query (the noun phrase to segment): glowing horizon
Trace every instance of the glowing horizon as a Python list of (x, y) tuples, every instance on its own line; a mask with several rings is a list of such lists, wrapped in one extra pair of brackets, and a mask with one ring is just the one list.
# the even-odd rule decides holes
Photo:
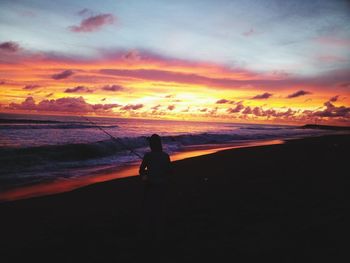
[[(0, 112), (72, 115), (91, 115), (111, 117), (186, 120), (247, 122), (292, 124), (317, 123), (341, 125), (350, 125), (350, 28), (349, 5), (344, 1), (320, 1), (316, 4), (296, 1), (294, 5), (285, 7), (272, 0), (264, 3), (253, 1), (224, 1), (203, 1), (201, 8), (208, 11), (206, 19), (196, 12), (198, 3), (194, 1), (181, 1), (174, 3), (152, 1), (104, 2), (103, 6), (93, 3), (61, 1), (57, 4), (40, 1), (1, 2), (1, 32), (10, 32), (0, 36)], [(237, 17), (231, 16), (229, 12), (236, 12)]]

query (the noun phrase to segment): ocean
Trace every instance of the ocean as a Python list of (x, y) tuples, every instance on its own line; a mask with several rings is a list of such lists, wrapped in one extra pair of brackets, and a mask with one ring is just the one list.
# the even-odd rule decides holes
[[(289, 138), (306, 137), (337, 133), (333, 131), (311, 129), (304, 129), (298, 126), (254, 124), (201, 122), (133, 119), (97, 117), (88, 117), (88, 120), (78, 116), (64, 116), (5, 114), (0, 114), (0, 192), (22, 186), (30, 185), (41, 182), (53, 181), (59, 179), (74, 179), (113, 169), (117, 170), (127, 165), (138, 163), (140, 159), (137, 154), (141, 156), (148, 151), (147, 137), (155, 133), (161, 135), (164, 149), (171, 156), (180, 152), (207, 147), (231, 145), (241, 145), (270, 140), (281, 140)], [(115, 140), (95, 126), (97, 125), (117, 139)]]

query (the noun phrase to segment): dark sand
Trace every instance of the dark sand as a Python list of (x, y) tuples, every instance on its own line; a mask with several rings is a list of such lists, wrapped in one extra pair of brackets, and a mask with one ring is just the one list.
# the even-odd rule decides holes
[(339, 260), (343, 252), (348, 251), (348, 238), (345, 217), (345, 189), (348, 185), (350, 135), (338, 135), (289, 141), (281, 145), (262, 146), (221, 151), (217, 153), (173, 162), (174, 171), (168, 193), (167, 208), (166, 239), (161, 246), (152, 250), (138, 240), (139, 226), (143, 195), (142, 184), (137, 176), (95, 184), (66, 193), (4, 203), (0, 204), (0, 262), (76, 262), (180, 262), (235, 262), (264, 262), (268, 259), (277, 262), (349, 262)]

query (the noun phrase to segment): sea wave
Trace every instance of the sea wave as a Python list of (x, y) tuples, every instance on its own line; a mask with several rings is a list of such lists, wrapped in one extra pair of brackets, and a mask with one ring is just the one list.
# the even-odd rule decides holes
[[(96, 125), (92, 123), (77, 121), (63, 121), (43, 120), (21, 119), (0, 119), (0, 129), (6, 129), (10, 130), (12, 129), (19, 130), (26, 129), (24, 130), (31, 129), (77, 129), (96, 128)], [(118, 128), (118, 125), (112, 125), (101, 123), (99, 123), (98, 126), (104, 128)]]
[(287, 128), (283, 127), (242, 127), (239, 129), (246, 130), (278, 130), (293, 129), (294, 127)]
[(0, 124), (3, 123), (9, 124), (13, 123), (18, 124), (24, 123), (23, 124), (33, 123), (32, 124), (36, 123), (39, 124), (58, 123), (64, 123), (60, 121), (46, 120), (42, 120), (24, 119), (16, 119), (0, 118)]
[[(121, 137), (121, 138), (82, 143), (72, 143), (22, 147), (6, 146), (0, 147), (0, 189), (17, 185), (20, 183), (31, 183), (39, 180), (53, 180), (59, 178), (67, 178), (87, 175), (89, 170), (117, 168), (139, 160), (139, 157), (132, 153), (130, 149), (142, 156), (145, 152), (149, 151), (147, 136), (139, 136), (137, 137)], [(227, 133), (207, 133), (185, 134), (171, 136), (162, 135), (163, 149), (170, 154), (181, 151), (187, 148), (209, 145), (216, 145), (230, 143), (244, 143), (244, 141), (256, 141), (289, 138), (300, 136), (312, 136), (326, 132), (321, 130), (299, 129), (263, 130), (243, 130), (237, 129)]]
[[(31, 129), (78, 129), (82, 129), (91, 128), (96, 129), (96, 126), (91, 124), (80, 124), (76, 123), (70, 124), (66, 124), (62, 123), (64, 124), (47, 124), (25, 125), (12, 125), (2, 124), (0, 125), (0, 129), (12, 129), (19, 130), (26, 129), (24, 130)], [(119, 126), (117, 125), (100, 125), (98, 126), (106, 129), (111, 128), (119, 128)]]
[[(0, 147), (0, 161), (4, 166), (8, 165), (12, 166), (17, 164), (24, 165), (31, 165), (48, 161), (53, 162), (81, 161), (85, 160), (102, 158), (118, 154), (125, 154), (131, 149), (135, 150), (147, 148), (148, 144), (146, 135), (136, 137), (126, 137), (86, 143), (71, 143), (59, 145), (48, 145), (28, 147)], [(209, 133), (187, 134), (172, 136), (162, 136), (163, 148), (171, 152), (178, 151), (187, 146), (213, 144), (219, 144), (238, 141), (251, 140), (276, 139), (292, 135), (305, 134), (304, 130), (295, 131), (286, 130), (284, 131), (277, 130), (268, 132), (260, 132), (223, 134)]]

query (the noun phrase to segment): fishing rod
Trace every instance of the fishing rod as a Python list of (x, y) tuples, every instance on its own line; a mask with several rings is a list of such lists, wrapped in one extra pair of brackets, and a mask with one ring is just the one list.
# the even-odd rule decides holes
[(142, 156), (131, 148), (126, 145), (121, 139), (112, 135), (105, 130), (101, 127), (95, 123), (91, 121), (91, 120), (84, 116), (80, 116), (83, 118), (100, 130), (109, 136), (114, 140), (116, 141), (126, 149), (130, 151), (132, 153), (138, 157), (142, 160), (143, 158)]

